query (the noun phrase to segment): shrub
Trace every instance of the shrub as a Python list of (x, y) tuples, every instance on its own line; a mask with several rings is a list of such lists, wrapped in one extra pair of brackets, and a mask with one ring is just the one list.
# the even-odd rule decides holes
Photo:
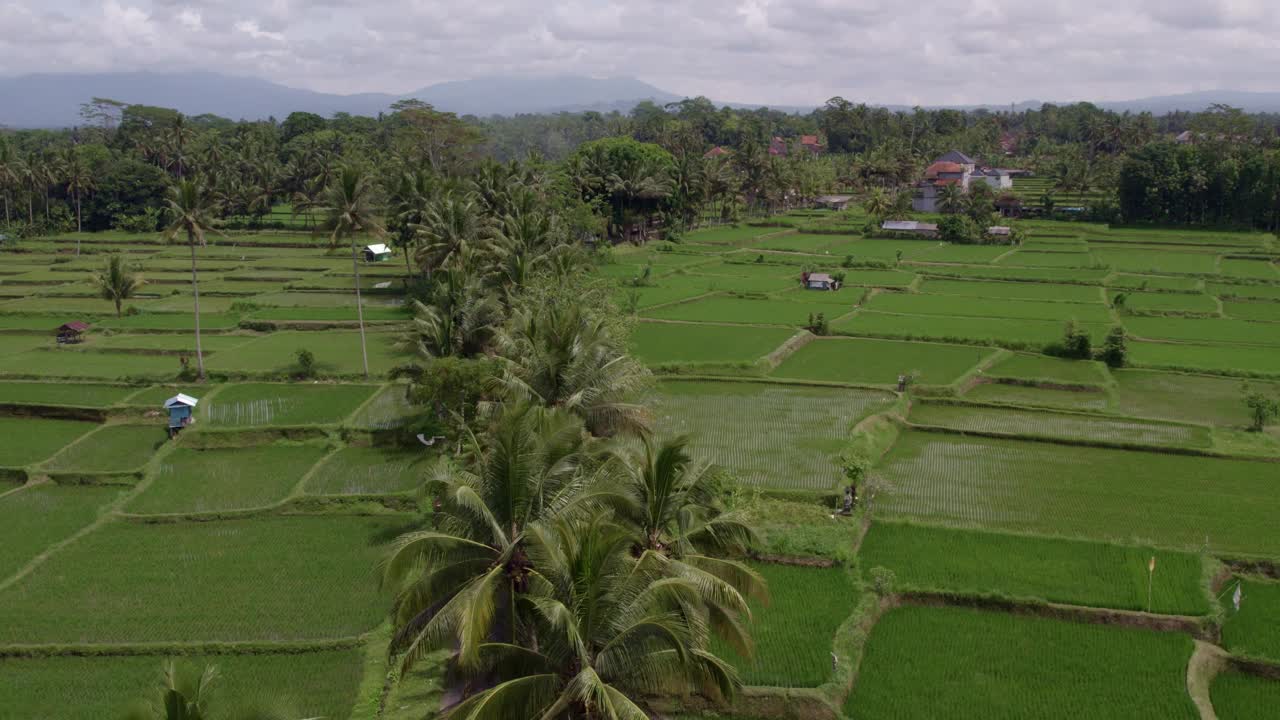
[(893, 593), (896, 582), (896, 572), (887, 568), (878, 566), (871, 569), (869, 573), (872, 589), (875, 594), (882, 597)]
[(981, 234), (976, 225), (970, 218), (960, 215), (949, 215), (939, 220), (938, 229), (939, 236), (943, 241), (955, 244), (976, 244), (980, 242)]
[(315, 376), (316, 370), (316, 359), (313, 352), (305, 348), (301, 348), (294, 352), (298, 368), (298, 376), (302, 378), (311, 378)]
[(826, 336), (830, 334), (829, 322), (825, 317), (825, 313), (817, 313), (816, 316), (810, 312), (808, 323), (805, 328), (817, 336)]
[(1092, 348), (1092, 341), (1087, 330), (1081, 327), (1075, 319), (1068, 321), (1064, 329), (1064, 333), (1061, 341), (1047, 345), (1044, 349), (1044, 353), (1053, 356), (1071, 359), (1092, 359), (1093, 355)]
[(1124, 368), (1127, 362), (1127, 343), (1125, 329), (1120, 326), (1114, 326), (1109, 330), (1098, 358), (1107, 364), (1111, 368)]
[(1266, 426), (1280, 417), (1280, 402), (1257, 391), (1254, 391), (1245, 383), (1241, 389), (1243, 401), (1249, 411), (1251, 422), (1250, 430), (1261, 432)]
[(146, 208), (143, 212), (135, 214), (120, 214), (115, 216), (113, 223), (115, 229), (129, 233), (152, 233), (158, 231), (160, 219), (160, 211), (155, 208)]

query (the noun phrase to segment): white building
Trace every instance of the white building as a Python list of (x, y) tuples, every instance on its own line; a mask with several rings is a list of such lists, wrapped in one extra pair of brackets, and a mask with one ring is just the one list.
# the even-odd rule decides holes
[(976, 160), (958, 151), (953, 150), (938, 158), (926, 171), (924, 179), (918, 184), (913, 203), (913, 210), (920, 212), (938, 212), (942, 188), (949, 186), (957, 186), (967, 193), (973, 182), (985, 182), (995, 191), (1012, 188), (1014, 182), (1006, 169), (979, 167)]

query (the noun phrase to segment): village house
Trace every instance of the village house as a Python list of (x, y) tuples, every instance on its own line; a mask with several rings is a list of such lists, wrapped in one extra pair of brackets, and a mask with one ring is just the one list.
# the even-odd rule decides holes
[[(812, 155), (819, 155), (822, 151), (822, 147), (818, 136), (814, 135), (801, 135), (798, 140), (798, 146)], [(787, 140), (781, 137), (775, 136), (771, 140), (768, 152), (772, 156), (786, 157), (789, 153)]]
[(85, 333), (89, 327), (87, 323), (80, 321), (73, 321), (61, 325), (57, 330), (56, 340), (58, 344), (72, 344), (81, 342)]
[(998, 168), (980, 167), (976, 160), (958, 151), (953, 150), (936, 159), (926, 170), (923, 180), (918, 184), (912, 204), (914, 210), (920, 212), (938, 212), (943, 187), (956, 186), (967, 192), (974, 182), (985, 182), (994, 190), (1010, 189), (1014, 185), (1009, 170)]
[(838, 290), (840, 285), (830, 274), (824, 273), (819, 273), (803, 272), (802, 279), (803, 284), (806, 289), (827, 291)]
[(938, 227), (937, 223), (931, 223), (907, 220), (887, 220), (882, 223), (881, 230), (888, 232), (910, 234), (925, 237), (937, 237)]

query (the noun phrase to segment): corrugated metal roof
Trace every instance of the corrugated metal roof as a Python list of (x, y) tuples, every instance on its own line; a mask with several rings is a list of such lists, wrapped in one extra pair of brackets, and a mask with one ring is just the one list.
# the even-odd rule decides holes
[(881, 229), (895, 231), (912, 231), (917, 229), (920, 224), (918, 221), (910, 221), (888, 220), (883, 222)]
[(390, 248), (384, 244), (366, 245), (366, 250), (375, 254), (385, 254), (391, 252)]
[(830, 282), (834, 281), (831, 275), (824, 273), (811, 273), (808, 278), (808, 282)]
[(182, 393), (180, 393), (165, 401), (163, 408), (168, 409), (178, 406), (186, 406), (193, 407), (198, 404), (198, 399)]

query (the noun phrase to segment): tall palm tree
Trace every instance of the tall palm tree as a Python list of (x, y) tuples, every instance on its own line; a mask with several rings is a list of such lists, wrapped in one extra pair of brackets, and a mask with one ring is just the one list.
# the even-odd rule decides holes
[(19, 163), (16, 153), (11, 143), (0, 137), (0, 191), (4, 195), (5, 215), (5, 223), (11, 222), (11, 192), (20, 182)]
[(144, 283), (141, 277), (129, 272), (121, 255), (113, 253), (108, 257), (103, 269), (93, 274), (92, 281), (103, 299), (113, 302), (115, 306), (117, 317), (121, 317), (123, 301), (132, 297), (135, 293)]
[(486, 687), (446, 712), (453, 720), (496, 720), (504, 718), (647, 720), (646, 697), (695, 691), (714, 699), (731, 699), (742, 686), (733, 668), (706, 650), (709, 634), (706, 619), (698, 610), (702, 592), (694, 581), (668, 575), (664, 557), (648, 551), (635, 558), (627, 550), (631, 541), (627, 531), (598, 518), (590, 521), (558, 522), (554, 527), (537, 529), (544, 538), (533, 547), (535, 571), (530, 577), (530, 592), (518, 600), (528, 616), (529, 632), (537, 641), (526, 644), (490, 642), (481, 645), (472, 675)]
[(602, 320), (589, 314), (578, 304), (556, 303), (549, 306), (518, 309), (497, 337), (497, 352), (505, 364), (501, 383), (509, 396), (551, 407), (561, 408), (582, 418), (590, 432), (598, 436), (610, 436), (621, 433), (641, 434), (649, 428), (649, 413), (635, 398), (648, 386), (651, 376), (646, 368), (629, 355)]
[(423, 222), (415, 227), (419, 239), (418, 264), (430, 273), (436, 269), (457, 266), (463, 257), (487, 240), (492, 231), (489, 220), (483, 212), (476, 198), (469, 194), (460, 196), (450, 193), (430, 203)]
[(171, 217), (170, 223), (163, 233), (166, 240), (171, 241), (180, 233), (185, 233), (191, 254), (192, 284), (194, 303), (194, 322), (198, 377), (202, 382), (205, 378), (201, 338), (199, 292), (196, 245), (204, 246), (207, 233), (215, 231), (215, 215), (217, 203), (202, 182), (190, 179), (182, 179), (170, 184), (167, 199), (167, 208)]
[[(85, 163), (76, 145), (64, 149), (61, 158), (62, 177), (66, 184), (66, 191), (72, 196), (75, 206), (78, 234), (83, 232), (81, 200), (84, 193), (94, 190), (97, 186), (93, 175)], [(80, 238), (77, 236), (77, 256), (80, 252)]]
[(362, 233), (376, 238), (385, 237), (385, 230), (379, 217), (378, 200), (378, 189), (375, 177), (365, 169), (352, 163), (342, 167), (322, 194), (316, 208), (323, 216), (321, 228), (329, 233), (330, 247), (335, 249), (342, 238), (349, 239), (351, 248), (364, 377), (369, 378), (369, 370), (360, 283), (359, 260), (356, 237)]
[(591, 452), (580, 421), (567, 414), (522, 403), (501, 408), (489, 433), (467, 437), (466, 468), (442, 458), (431, 470), (425, 488), (440, 500), (439, 529), (409, 532), (396, 540), (381, 567), (383, 584), (397, 592), (393, 617), (396, 629), (391, 650), (402, 654), (405, 669), (435, 649), (457, 645), (459, 665), (475, 667), (481, 660), (483, 645), (495, 639), (512, 645), (523, 641), (524, 628), (516, 617), (516, 596), (528, 592), (531, 574), (530, 545), (543, 537), (530, 530), (578, 507), (586, 492), (582, 469)]
[(639, 218), (639, 238), (642, 242), (646, 237), (646, 228), (648, 216), (640, 211), (641, 204), (669, 197), (674, 191), (674, 182), (665, 168), (645, 157), (624, 163), (609, 174), (606, 183), (610, 193), (620, 201), (628, 236)]

